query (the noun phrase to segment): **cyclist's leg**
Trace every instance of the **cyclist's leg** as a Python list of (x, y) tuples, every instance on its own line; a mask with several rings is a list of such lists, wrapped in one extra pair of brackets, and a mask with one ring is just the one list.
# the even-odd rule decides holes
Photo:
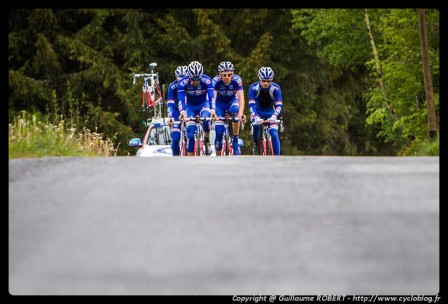
[(216, 134), (215, 139), (215, 147), (217, 157), (219, 155), (220, 155), (223, 145), (223, 135), (225, 130), (223, 121), (216, 121), (215, 124), (215, 130)]
[[(171, 147), (173, 152), (173, 156), (177, 156), (180, 155), (180, 146), (181, 128), (180, 124), (173, 124), (171, 127)], [(178, 121), (178, 118), (180, 114), (178, 109), (174, 107), (168, 107), (168, 116), (173, 118), (175, 120), (173, 121)]]
[(171, 133), (171, 138), (172, 142), (171, 143), (171, 147), (173, 152), (173, 156), (179, 156), (180, 154), (180, 142), (181, 134), (180, 125), (178, 124), (176, 124), (172, 126)]
[(233, 140), (232, 139), (233, 153), (235, 155), (239, 155), (241, 154), (238, 141), (239, 137), (239, 132), (240, 122), (237, 116), (236, 115), (238, 114), (239, 110), (239, 102), (237, 98), (235, 97), (232, 101), (229, 109), (229, 113), (233, 116), (237, 118), (233, 120), (232, 124), (232, 128)]
[[(210, 118), (211, 116), (210, 110), (208, 104), (206, 105), (202, 105), (202, 107), (200, 111), (199, 115), (204, 118)], [(210, 129), (210, 121), (204, 121), (203, 128), (204, 132), (206, 133), (206, 137), (208, 137)]]
[(272, 147), (274, 153), (272, 154), (276, 155), (280, 155), (280, 143), (278, 131), (278, 125), (277, 125), (274, 123), (269, 126), (269, 134), (271, 135)]
[[(196, 126), (194, 121), (187, 121), (186, 125), (187, 129), (188, 142), (187, 145), (187, 154), (188, 156), (192, 156), (194, 155), (195, 135)], [(187, 105), (186, 110), (187, 117), (195, 117), (197, 113), (196, 109), (193, 107), (188, 107)]]
[[(203, 125), (204, 137), (204, 143), (205, 147), (204, 152), (206, 155), (210, 155), (212, 152), (209, 139), (210, 131), (210, 121), (204, 121)], [(206, 101), (202, 106), (199, 116), (206, 118), (210, 118), (211, 115), (208, 103), (208, 101)]]
[(259, 141), (260, 133), (260, 125), (252, 125), (253, 144), (253, 153), (254, 155), (258, 155), (259, 153), (259, 149), (260, 145)]
[[(224, 122), (220, 120), (215, 121), (215, 130), (216, 134), (215, 139), (215, 144), (216, 156), (221, 156), (222, 149), (223, 145), (224, 123)], [(227, 105), (221, 102), (216, 102), (216, 115), (219, 117), (223, 117), (225, 116), (225, 112)]]

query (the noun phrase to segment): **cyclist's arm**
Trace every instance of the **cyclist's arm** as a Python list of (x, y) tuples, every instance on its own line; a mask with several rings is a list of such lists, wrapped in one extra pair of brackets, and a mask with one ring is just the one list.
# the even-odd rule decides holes
[(273, 116), (274, 114), (277, 118), (279, 116), (282, 110), (282, 100), (276, 100), (275, 103), (275, 110)]
[(239, 101), (239, 110), (238, 114), (239, 118), (243, 118), (242, 117), (244, 113), (245, 102), (244, 97), (244, 91), (242, 90), (237, 92), (237, 96)]
[(250, 115), (250, 119), (252, 120), (255, 116), (259, 116), (258, 113), (256, 106), (256, 101), (255, 101), (257, 94), (258, 91), (255, 88), (259, 85), (255, 83), (249, 87), (248, 96), (248, 100)]
[(185, 91), (183, 87), (179, 87), (178, 90), (178, 95), (179, 103), (178, 108), (179, 106), (179, 112), (185, 111), (186, 110), (185, 97)]
[(274, 91), (275, 102), (274, 100), (275, 110), (274, 114), (277, 118), (279, 116), (282, 110), (282, 96), (280, 87), (278, 86), (276, 91)]
[(255, 99), (250, 99), (249, 102), (250, 117), (252, 120), (255, 116), (259, 116), (257, 111)]
[(241, 119), (244, 112), (245, 103), (244, 99), (244, 95), (243, 82), (241, 77), (239, 75), (238, 77), (234, 77), (235, 82), (236, 80), (237, 90), (237, 96), (239, 103), (239, 110), (238, 115), (240, 119)]
[(211, 82), (207, 85), (207, 90), (208, 98), (211, 110), (215, 110), (215, 91)]
[[(214, 96), (212, 101), (213, 107), (213, 109), (211, 106), (211, 110), (216, 110), (216, 104), (217, 92), (215, 89), (213, 95), (214, 93)], [(216, 114), (216, 112), (212, 112), (213, 115), (213, 113)]]
[(168, 117), (171, 118), (174, 111), (175, 105), (175, 91), (172, 87), (172, 85), (171, 84), (168, 88), (167, 99), (167, 106), (169, 110), (168, 111)]

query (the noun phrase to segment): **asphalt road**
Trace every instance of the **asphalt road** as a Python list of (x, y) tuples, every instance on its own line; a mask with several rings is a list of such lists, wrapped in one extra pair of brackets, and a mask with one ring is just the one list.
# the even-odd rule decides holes
[(439, 192), (439, 157), (264, 157), (242, 156), (222, 158), (139, 158), (135, 157), (18, 159), (9, 161), (9, 292), (13, 295), (185, 295), (282, 294), (286, 295), (337, 294), (420, 294), (433, 295), (439, 292), (440, 235)]

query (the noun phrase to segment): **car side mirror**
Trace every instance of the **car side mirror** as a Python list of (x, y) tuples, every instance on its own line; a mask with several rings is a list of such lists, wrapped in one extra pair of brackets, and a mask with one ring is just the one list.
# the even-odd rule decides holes
[(134, 138), (129, 141), (129, 146), (134, 147), (140, 147), (142, 146), (141, 139), (139, 138)]

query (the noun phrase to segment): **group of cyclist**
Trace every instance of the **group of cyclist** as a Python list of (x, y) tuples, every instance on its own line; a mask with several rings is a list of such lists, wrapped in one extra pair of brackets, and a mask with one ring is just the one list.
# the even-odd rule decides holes
[[(171, 145), (174, 157), (180, 155), (181, 122), (185, 120), (188, 138), (187, 145), (187, 156), (193, 155), (194, 145), (195, 122), (185, 118), (199, 116), (205, 118), (203, 125), (204, 135), (204, 154), (208, 155), (212, 153), (209, 136), (210, 132), (210, 119), (215, 120), (215, 148), (217, 156), (221, 155), (224, 124), (221, 119), (227, 112), (232, 118), (232, 138), (233, 155), (240, 155), (241, 153), (238, 142), (240, 125), (245, 118), (244, 111), (245, 104), (243, 84), (241, 77), (235, 73), (234, 65), (228, 61), (221, 62), (218, 67), (218, 75), (212, 78), (204, 74), (202, 64), (197, 61), (193, 61), (187, 66), (180, 66), (176, 68), (175, 73), (176, 80), (169, 85), (167, 98), (168, 116), (171, 121)], [(258, 72), (258, 80), (249, 87), (249, 100), (250, 118), (253, 128), (253, 154), (259, 154), (259, 143), (260, 125), (267, 121), (272, 141), (274, 155), (280, 155), (280, 143), (278, 131), (278, 118), (282, 110), (282, 97), (280, 85), (273, 82), (274, 72), (271, 67), (261, 67)]]

